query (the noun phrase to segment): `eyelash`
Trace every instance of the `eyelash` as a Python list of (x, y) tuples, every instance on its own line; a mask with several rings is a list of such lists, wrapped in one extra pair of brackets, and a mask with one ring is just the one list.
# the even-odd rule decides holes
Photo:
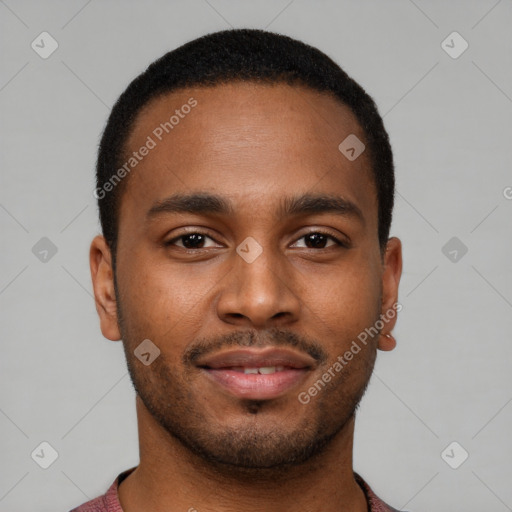
[[(315, 230), (317, 231), (312, 231), (301, 236), (296, 241), (300, 240), (305, 237), (313, 234), (317, 234), (322, 235), (332, 240), (339, 246), (344, 248), (348, 248), (349, 244), (341, 240), (337, 237), (328, 232)], [(173, 246), (175, 242), (187, 236), (192, 235), (202, 235), (218, 243), (214, 238), (201, 231), (189, 231), (191, 232), (184, 233), (168, 241), (164, 242), (164, 246), (168, 247)], [(179, 247), (188, 253), (196, 253), (200, 251), (210, 249), (208, 248), (204, 248), (190, 249), (183, 247)], [(328, 249), (329, 247), (317, 249), (311, 248), (306, 248), (306, 249), (319, 251)]]

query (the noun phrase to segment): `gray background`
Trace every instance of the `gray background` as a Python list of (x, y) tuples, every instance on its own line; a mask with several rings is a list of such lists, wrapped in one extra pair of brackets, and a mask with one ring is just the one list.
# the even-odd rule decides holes
[[(388, 130), (395, 154), (398, 193), (392, 233), (404, 243), (404, 270), (399, 298), (403, 306), (395, 333), (399, 346), (392, 352), (379, 352), (375, 373), (357, 416), (353, 465), (379, 495), (395, 507), (413, 511), (512, 511), (512, 393), (510, 365), (512, 353), (512, 200), (511, 145), (512, 83), (512, 3), (506, 0), (458, 1), (248, 1), (216, 0), (123, 2), (119, 1), (26, 1), (0, 0), (1, 68), (0, 226), (2, 235), (0, 289), (1, 353), (0, 430), (2, 445), (0, 461), (0, 510), (6, 512), (65, 511), (106, 491), (119, 472), (139, 463), (134, 396), (120, 344), (105, 340), (99, 331), (88, 267), (88, 243), (99, 230), (93, 191), (96, 147), (110, 108), (129, 81), (160, 55), (199, 35), (233, 26), (266, 28), (304, 40), (329, 54), (375, 98)], [(49, 32), (60, 46), (48, 59), (42, 59), (30, 46), (43, 30)], [(30, 455), (45, 440), (59, 453), (49, 469), (42, 469)], [(454, 60), (440, 44), (455, 30), (469, 43), (469, 48)], [(58, 250), (44, 254), (36, 243), (46, 236)], [(463, 448), (470, 456), (457, 470), (447, 465), (460, 462)], [(441, 453), (455, 440), (460, 445), (443, 457)], [(442, 248), (454, 236), (459, 247)], [(448, 44), (460, 50), (460, 39)], [(461, 243), (469, 250), (462, 257)]]

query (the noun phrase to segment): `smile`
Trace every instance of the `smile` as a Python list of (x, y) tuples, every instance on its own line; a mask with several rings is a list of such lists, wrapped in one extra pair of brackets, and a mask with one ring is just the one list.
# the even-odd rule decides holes
[(261, 348), (251, 348), (222, 351), (199, 359), (197, 365), (203, 374), (213, 385), (218, 387), (228, 394), (239, 398), (259, 400), (268, 400), (280, 397), (300, 385), (311, 370), (316, 367), (316, 362), (310, 355), (290, 349), (268, 346)]

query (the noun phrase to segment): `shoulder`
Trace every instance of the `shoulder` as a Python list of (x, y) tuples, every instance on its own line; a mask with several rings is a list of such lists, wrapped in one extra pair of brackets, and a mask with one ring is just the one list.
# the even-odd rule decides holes
[(118, 487), (121, 481), (129, 475), (135, 468), (135, 466), (119, 474), (109, 488), (106, 493), (91, 500), (71, 510), (70, 512), (123, 512), (118, 497)]
[(111, 509), (109, 509), (106, 500), (106, 496), (110, 490), (104, 495), (100, 496), (85, 503), (71, 510), (70, 512), (111, 512)]
[(369, 485), (358, 473), (354, 472), (354, 476), (356, 481), (363, 490), (366, 496), (368, 502), (369, 508), (369, 512), (399, 512), (398, 510), (392, 507), (379, 498), (374, 492)]

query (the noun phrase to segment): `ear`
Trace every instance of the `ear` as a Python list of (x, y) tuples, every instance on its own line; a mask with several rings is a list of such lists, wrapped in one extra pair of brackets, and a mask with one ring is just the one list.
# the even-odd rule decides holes
[(401, 242), (397, 237), (393, 237), (388, 240), (384, 257), (384, 268), (382, 276), (382, 308), (381, 313), (384, 324), (378, 343), (378, 349), (385, 351), (393, 350), (396, 345), (396, 341), (390, 334), (396, 323), (397, 319), (397, 314), (401, 307), (398, 303), (398, 289), (402, 271), (402, 249)]
[(96, 307), (100, 320), (100, 328), (105, 338), (114, 341), (120, 340), (121, 338), (117, 315), (117, 303), (115, 293), (111, 254), (108, 244), (103, 236), (96, 236), (91, 243), (89, 259), (95, 299)]

